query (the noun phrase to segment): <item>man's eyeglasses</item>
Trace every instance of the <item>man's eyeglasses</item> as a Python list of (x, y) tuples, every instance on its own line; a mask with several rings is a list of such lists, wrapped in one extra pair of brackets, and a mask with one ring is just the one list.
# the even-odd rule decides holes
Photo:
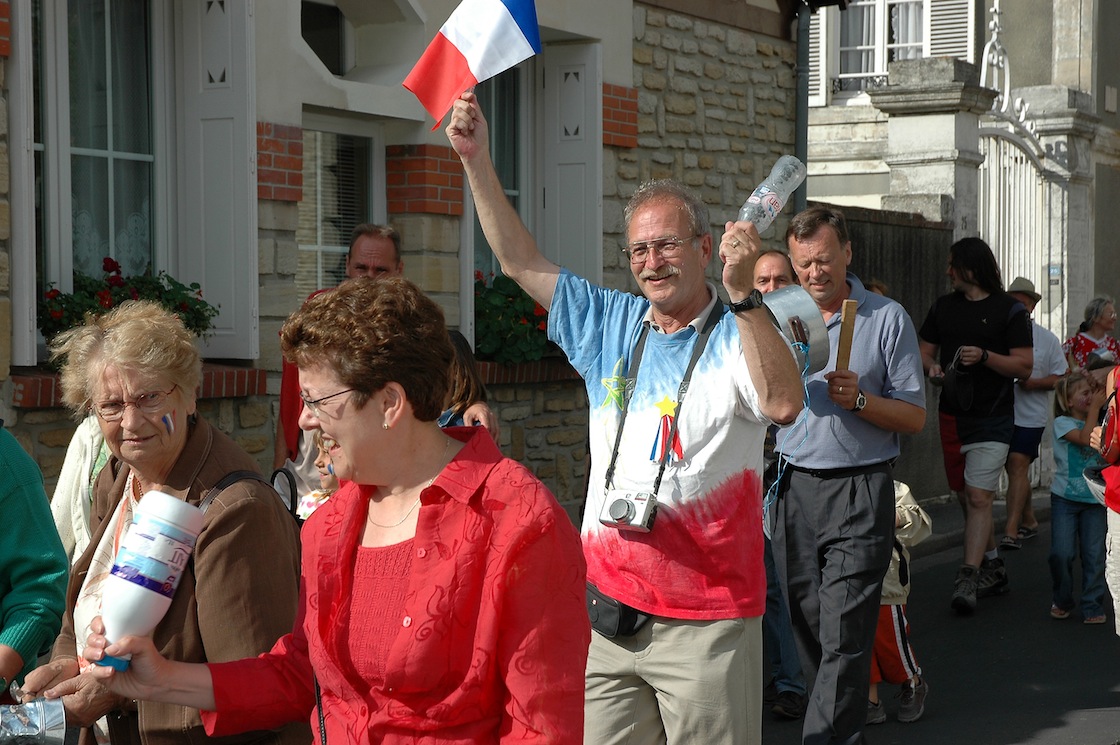
[(321, 418), (322, 414), (322, 409), (321, 404), (328, 400), (344, 394), (352, 392), (357, 389), (347, 389), (313, 400), (309, 400), (301, 391), (300, 397), (304, 405), (311, 413), (315, 418)]
[(669, 259), (674, 258), (680, 254), (683, 246), (700, 236), (692, 236), (685, 238), (680, 238), (673, 236), (645, 242), (635, 242), (621, 249), (629, 257), (631, 264), (641, 264), (647, 260), (651, 251), (656, 251), (662, 258)]
[(93, 404), (92, 409), (103, 421), (112, 422), (121, 420), (128, 406), (134, 406), (141, 414), (150, 415), (158, 413), (164, 409), (168, 395), (174, 391), (177, 385), (166, 391), (155, 391), (143, 394), (132, 401), (109, 401)]

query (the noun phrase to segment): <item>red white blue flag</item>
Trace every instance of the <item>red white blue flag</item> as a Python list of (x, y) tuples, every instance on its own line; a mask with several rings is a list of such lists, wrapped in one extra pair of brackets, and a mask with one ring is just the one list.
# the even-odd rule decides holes
[(439, 123), (462, 92), (516, 65), (542, 50), (534, 0), (463, 0), (450, 17), (403, 82), (404, 87), (413, 92), (424, 107)]

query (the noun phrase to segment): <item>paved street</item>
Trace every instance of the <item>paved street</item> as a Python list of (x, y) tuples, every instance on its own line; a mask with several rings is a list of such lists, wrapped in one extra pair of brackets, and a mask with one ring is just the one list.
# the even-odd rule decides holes
[[(1120, 742), (1120, 639), (1116, 636), (1110, 607), (1108, 625), (1085, 627), (1076, 611), (1068, 620), (1056, 621), (1049, 617), (1050, 585), (1048, 564), (1049, 522), (1043, 522), (1038, 537), (1025, 542), (1023, 550), (1005, 554), (1012, 591), (1005, 596), (981, 600), (975, 616), (960, 618), (948, 607), (953, 581), (960, 559), (960, 549), (954, 546), (913, 560), (913, 588), (909, 606), (915, 650), (931, 688), (924, 717), (914, 724), (900, 724), (895, 718), (897, 688), (882, 686), (880, 694), (888, 707), (888, 723), (867, 728), (868, 742), (874, 745), (943, 745), (950, 742), (971, 745), (1113, 745)], [(766, 712), (763, 741), (768, 745), (794, 745), (800, 742), (801, 722), (779, 722)], [(934, 512), (934, 546), (945, 547), (945, 529), (955, 526), (956, 505), (942, 505)], [(1035, 499), (1036, 509), (1047, 501)]]

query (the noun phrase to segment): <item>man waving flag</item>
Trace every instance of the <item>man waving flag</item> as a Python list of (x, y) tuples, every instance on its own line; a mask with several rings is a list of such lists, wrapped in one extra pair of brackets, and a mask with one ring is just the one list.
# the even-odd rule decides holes
[(502, 72), (541, 51), (539, 29), (533, 0), (463, 0), (442, 27), (440, 31), (403, 82), (404, 87), (413, 92), (424, 107), (436, 120), (436, 127), (463, 91)]

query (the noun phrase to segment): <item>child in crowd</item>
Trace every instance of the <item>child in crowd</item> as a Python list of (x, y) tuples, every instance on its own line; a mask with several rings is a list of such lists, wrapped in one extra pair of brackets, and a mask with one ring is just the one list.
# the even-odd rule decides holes
[(890, 565), (884, 578), (880, 612), (872, 656), (870, 683), (866, 724), (878, 724), (886, 721), (886, 711), (879, 697), (878, 683), (882, 681), (901, 686), (898, 720), (902, 722), (915, 722), (922, 716), (928, 687), (909, 641), (910, 630), (905, 605), (910, 589), (909, 548), (919, 543), (932, 533), (932, 519), (917, 503), (907, 485), (895, 480), (896, 519), (895, 542)]
[(1091, 448), (1090, 439), (1107, 397), (1106, 389), (1092, 384), (1085, 374), (1076, 371), (1060, 379), (1055, 389), (1053, 428), (1055, 471), (1051, 487), (1051, 549), (1049, 557), (1053, 591), (1050, 615), (1056, 620), (1068, 619), (1073, 609), (1073, 564), (1079, 548), (1082, 570), (1081, 614), (1084, 624), (1104, 624), (1107, 619), (1104, 609), (1105, 589), (1105, 547), (1107, 527), (1106, 509), (1092, 494), (1082, 475), (1086, 467), (1101, 464), (1098, 453)]
[(339, 488), (339, 481), (333, 470), (333, 466), (327, 446), (324, 442), (321, 430), (316, 429), (312, 435), (314, 444), (317, 449), (317, 455), (314, 464), (319, 473), (320, 487), (301, 497), (297, 509), (297, 516), (301, 521), (306, 519)]
[(487, 396), (485, 388), (477, 369), (469, 343), (461, 333), (452, 329), (449, 334), (455, 354), (449, 371), (450, 383), (446, 408), (439, 418), (438, 423), (440, 427), (464, 426), (464, 415), (468, 407), (475, 402), (487, 402)]

